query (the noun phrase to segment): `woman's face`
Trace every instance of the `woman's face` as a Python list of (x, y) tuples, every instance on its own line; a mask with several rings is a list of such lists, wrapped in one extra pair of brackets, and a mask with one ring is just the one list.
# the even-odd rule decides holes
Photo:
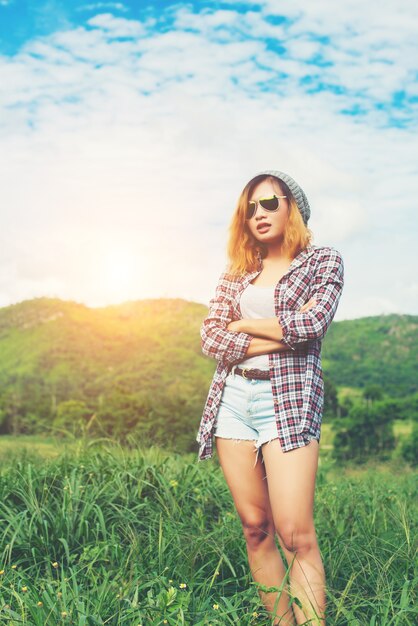
[[(252, 235), (259, 241), (267, 244), (279, 242), (283, 237), (288, 218), (289, 208), (289, 203), (287, 198), (279, 198), (279, 209), (273, 213), (266, 210), (258, 203), (255, 213), (251, 219), (247, 221), (248, 227)], [(257, 201), (263, 198), (269, 198), (274, 195), (279, 196), (285, 195), (281, 189), (278, 182), (272, 182), (266, 179), (257, 185), (249, 198), (249, 201)]]

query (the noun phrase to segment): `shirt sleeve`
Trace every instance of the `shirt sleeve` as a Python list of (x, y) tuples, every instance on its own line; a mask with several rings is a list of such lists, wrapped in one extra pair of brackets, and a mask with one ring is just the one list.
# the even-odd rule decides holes
[(215, 296), (209, 301), (209, 312), (202, 324), (200, 331), (202, 352), (207, 356), (214, 358), (218, 361), (229, 364), (234, 364), (244, 359), (251, 340), (252, 336), (243, 332), (235, 332), (227, 330), (227, 325), (233, 320), (232, 305), (232, 296), (230, 288), (231, 283), (227, 273), (223, 272), (220, 277), (216, 290)]
[(324, 248), (315, 270), (314, 283), (311, 295), (317, 302), (315, 306), (304, 312), (291, 311), (290, 313), (282, 313), (277, 317), (283, 333), (282, 342), (294, 350), (296, 345), (304, 342), (323, 338), (335, 315), (341, 295), (344, 282), (344, 265), (342, 257), (337, 250), (330, 248)]

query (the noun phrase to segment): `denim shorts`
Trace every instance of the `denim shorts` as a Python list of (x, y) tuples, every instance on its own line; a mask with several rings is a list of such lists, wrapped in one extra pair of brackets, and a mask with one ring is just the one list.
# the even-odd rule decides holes
[[(247, 379), (240, 375), (234, 373), (235, 365), (226, 379), (218, 411), (214, 436), (236, 440), (237, 444), (241, 440), (253, 440), (255, 445), (254, 449), (257, 453), (254, 466), (257, 461), (258, 453), (262, 445), (278, 437), (278, 433), (274, 408), (274, 402), (270, 378), (266, 380), (254, 379)], [(309, 435), (309, 439), (315, 438)]]

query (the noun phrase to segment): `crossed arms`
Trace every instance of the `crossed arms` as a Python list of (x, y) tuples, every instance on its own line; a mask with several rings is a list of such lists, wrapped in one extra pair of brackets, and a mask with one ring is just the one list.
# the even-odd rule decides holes
[(263, 319), (249, 319), (233, 320), (231, 283), (226, 272), (221, 275), (214, 298), (209, 302), (209, 313), (202, 325), (200, 333), (202, 350), (204, 354), (224, 363), (233, 364), (251, 356), (284, 350), (295, 350), (295, 345), (323, 338), (335, 314), (344, 284), (344, 267), (342, 258), (338, 251), (331, 248), (323, 248), (316, 267), (313, 281), (311, 299), (298, 310), (280, 314), (276, 317)]
[[(289, 346), (282, 341), (283, 337), (283, 331), (276, 317), (272, 318), (258, 319), (242, 319), (231, 322), (227, 325), (227, 330), (234, 332), (243, 332), (253, 336), (246, 352), (246, 357), (256, 356), (262, 354), (266, 354), (285, 350), (289, 350)], [(302, 306), (299, 312), (303, 312), (314, 306), (317, 302), (312, 298)]]

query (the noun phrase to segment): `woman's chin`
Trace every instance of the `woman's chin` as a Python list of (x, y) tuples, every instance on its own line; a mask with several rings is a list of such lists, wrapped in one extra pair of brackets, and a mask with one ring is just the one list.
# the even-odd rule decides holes
[(268, 233), (257, 233), (256, 237), (257, 239), (260, 243), (269, 244), (277, 244), (282, 242), (283, 240), (283, 234), (277, 234), (266, 232)]

